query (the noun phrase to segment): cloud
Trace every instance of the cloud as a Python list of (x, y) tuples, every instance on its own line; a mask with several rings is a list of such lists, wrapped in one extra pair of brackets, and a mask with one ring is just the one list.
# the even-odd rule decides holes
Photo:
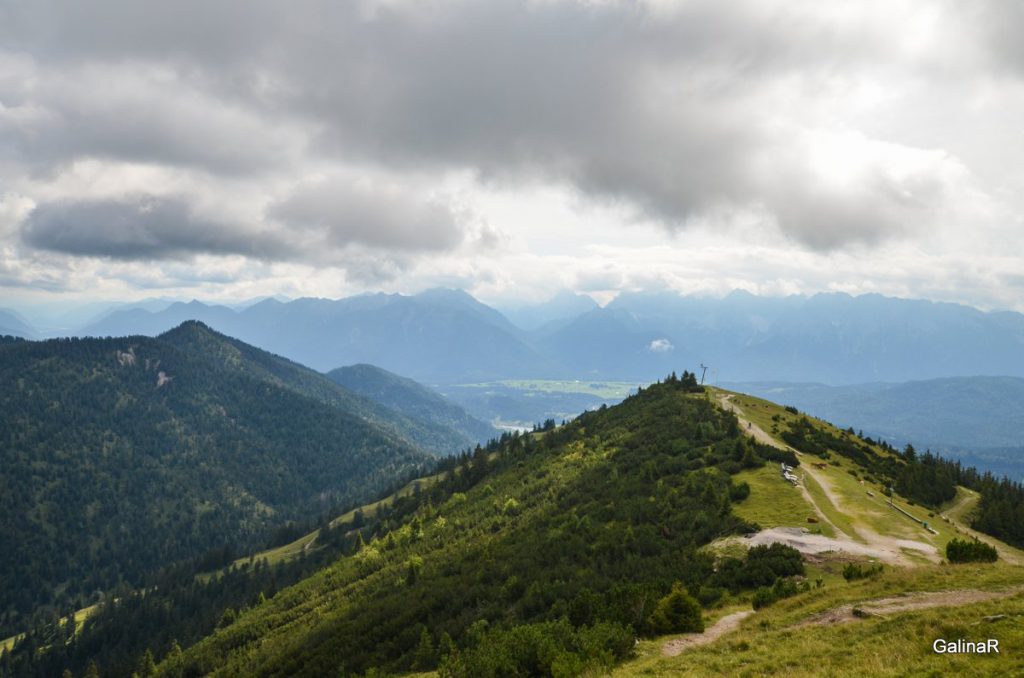
[(302, 132), (251, 105), (242, 105), (172, 65), (134, 62), (69, 64), (59, 69), (30, 58), (0, 54), (0, 69), (8, 71), (8, 78), (0, 81), (0, 135), (7, 142), (0, 154), (34, 172), (48, 173), (80, 159), (103, 159), (186, 167), (217, 174), (251, 174), (291, 165), (304, 146)]
[(29, 213), (22, 230), (22, 237), (26, 243), (37, 248), (74, 255), (108, 257), (116, 259), (174, 259), (198, 253), (226, 254), (241, 254), (262, 258), (279, 258), (288, 251), (280, 240), (263, 234), (246, 232), (235, 225), (215, 222), (197, 215), (183, 198), (142, 195), (119, 201), (109, 200), (80, 200), (58, 201), (39, 205)]
[[(673, 231), (738, 211), (757, 211), (795, 241), (819, 250), (840, 247), (849, 242), (880, 242), (930, 218), (952, 189), (940, 164), (921, 164), (910, 176), (894, 177), (887, 165), (893, 149), (867, 143), (861, 172), (847, 172), (841, 155), (819, 163), (813, 141), (827, 135), (817, 131), (815, 87), (834, 97), (848, 87), (833, 69), (850, 78), (888, 58), (906, 62), (885, 23), (812, 3), (798, 6), (772, 2), (608, 3), (450, 0), (430, 4), (306, 2), (287, 8), (261, 1), (238, 13), (223, 3), (187, 3), (141, 11), (136, 3), (109, 1), (87, 12), (72, 4), (35, 3), (10, 10), (3, 39), (37, 58), (28, 68), (33, 85), (22, 90), (5, 129), (25, 163), (97, 156), (196, 166), (211, 172), (246, 172), (284, 162), (311, 162), (316, 158), (432, 173), (470, 169), (491, 182), (564, 182), (596, 200), (622, 202)], [(278, 206), (278, 213), (325, 225), (322, 207), (332, 199), (309, 188), (305, 207), (297, 199)], [(358, 205), (344, 204), (366, 222), (393, 221), (389, 204)], [(395, 228), (363, 231), (350, 224), (355, 242), (378, 237), (386, 247)], [(385, 212), (375, 220), (364, 218), (371, 207)], [(906, 155), (930, 151), (904, 145)]]
[(442, 202), (419, 197), (407, 187), (361, 185), (353, 180), (335, 180), (306, 183), (283, 199), (271, 205), (268, 211), (270, 217), (283, 223), (286, 227), (314, 236), (318, 247), (334, 249), (353, 244), (398, 251), (447, 250), (459, 244), (465, 235), (451, 208)]
[(184, 197), (135, 194), (119, 198), (58, 200), (38, 205), (27, 214), (21, 229), (22, 241), (32, 247), (65, 254), (128, 260), (176, 260), (200, 254), (245, 256), (267, 261), (302, 260), (346, 266), (360, 279), (390, 279), (407, 265), (410, 252), (450, 250), (461, 242), (464, 234), (451, 209), (443, 204), (421, 199), (395, 187), (377, 188), (319, 183), (302, 187), (269, 208), (270, 222), (249, 226), (204, 215)]
[(651, 341), (648, 347), (649, 352), (656, 353), (666, 353), (674, 350), (674, 346), (668, 339), (662, 338)]
[[(229, 268), (244, 277), (266, 262), (287, 263), (294, 274), (324, 281), (416, 287), (419, 275), (550, 291), (550, 280), (605, 294), (662, 281), (680, 288), (800, 289), (826, 285), (836, 254), (880, 261), (879, 272), (902, 265), (895, 253), (924, 250), (933, 261), (1013, 254), (998, 270), (1019, 268), (1021, 254), (1013, 245), (1024, 182), (1012, 144), (1024, 106), (1024, 67), (1012, 9), (968, 3), (922, 4), (897, 0), (880, 9), (853, 2), (501, 0), (361, 0), (357, 2), (252, 0), (242, 11), (226, 0), (150, 3), (108, 0), (88, 4), (40, 0), (2, 5), (0, 16), (0, 185), (38, 207), (0, 213), (6, 268), (29, 280), (63, 280), (70, 261), (94, 256), (111, 260), (94, 274), (139, 276), (130, 263), (166, 259), (188, 265), (204, 256), (250, 258), (256, 267)], [(615, 215), (598, 226), (559, 212), (515, 207), (546, 191), (573, 196), (582, 215)], [(694, 233), (727, 234), (721, 251), (682, 250)], [(499, 192), (517, 220), (473, 210)], [(663, 245), (680, 248), (665, 262), (629, 253)], [(836, 285), (864, 285), (854, 265)], [(622, 255), (595, 256), (590, 245), (609, 245)], [(552, 270), (536, 271), (512, 262), (545, 262)], [(306, 279), (283, 279), (282, 288), (307, 288)], [(992, 281), (989, 298), (1012, 297)], [(744, 259), (762, 257), (770, 266), (745, 267)], [(79, 261), (76, 285), (92, 263)]]

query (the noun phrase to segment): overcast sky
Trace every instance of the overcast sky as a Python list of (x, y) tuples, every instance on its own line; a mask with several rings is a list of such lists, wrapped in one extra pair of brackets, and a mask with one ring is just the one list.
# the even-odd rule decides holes
[(927, 298), (1024, 311), (1024, 4), (1009, 2), (850, 2), (537, 0), (196, 1), (0, 2), (0, 306), (37, 301), (165, 296), (236, 299), (265, 295), (338, 297), (367, 290), (411, 292), (439, 285), (465, 288), (485, 300), (543, 299), (562, 287), (608, 299), (621, 289), (720, 294), (736, 287), (770, 295), (831, 290)]

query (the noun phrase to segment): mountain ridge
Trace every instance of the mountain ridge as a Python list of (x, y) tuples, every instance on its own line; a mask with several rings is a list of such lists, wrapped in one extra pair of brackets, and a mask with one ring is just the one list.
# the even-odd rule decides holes
[[(688, 533), (702, 550), (674, 550), (673, 577), (697, 576), (688, 590), (712, 609), (716, 617), (751, 599), (742, 588), (711, 591), (727, 572), (743, 572), (744, 564), (731, 556), (712, 556), (717, 567), (704, 571), (701, 559), (757, 528), (747, 518), (735, 523), (689, 513), (688, 495), (721, 517), (739, 507), (772, 525), (780, 495), (803, 506), (781, 518), (783, 524), (800, 525), (818, 504), (825, 550), (850, 548), (855, 555), (807, 557), (818, 577), (830, 576), (829, 591), (845, 597), (855, 590), (835, 583), (839, 568), (863, 561), (875, 552), (886, 554), (882, 571), (909, 567), (920, 573), (917, 586), (941, 588), (953, 573), (924, 556), (906, 556), (907, 546), (933, 553), (958, 533), (956, 524), (938, 523), (933, 533), (887, 507), (875, 474), (884, 467), (900, 476), (900, 486), (918, 493), (911, 481), (934, 460), (909, 461), (893, 450), (747, 397), (736, 400), (742, 419), (669, 381), (646, 388), (620, 405), (585, 414), (571, 424), (505, 440), (501, 447), (479, 453), (421, 492), (420, 502), (408, 500), (400, 512), (386, 515), (401, 528), (375, 532), (347, 556), (186, 651), (159, 664), (158, 674), (322, 675), (334, 671), (357, 675), (370, 668), (403, 672), (441, 667), (441, 675), (486, 676), (551, 673), (554, 660), (573, 663), (569, 675), (629, 668), (634, 636), (620, 637), (614, 622), (629, 619), (646, 643), (665, 642), (642, 606), (628, 595), (639, 591), (624, 583), (611, 595), (598, 582), (616, 569), (606, 556), (625, 563), (634, 585), (660, 571), (657, 543)], [(799, 491), (777, 475), (786, 443), (775, 440), (770, 448), (746, 437), (756, 420), (771, 429), (785, 424), (800, 455), (786, 459), (814, 484), (805, 506)], [(766, 585), (753, 595), (755, 615), (760, 597), (792, 597), (779, 608), (813, 607), (823, 594), (808, 586), (783, 593), (785, 578), (769, 570)], [(1008, 564), (990, 572), (968, 575), (974, 584), (999, 587), (1020, 565)], [(835, 451), (820, 453), (827, 471), (813, 467), (818, 440), (833, 440)], [(570, 571), (563, 572), (560, 557), (586, 549)], [(1018, 550), (1000, 545), (1012, 563), (1023, 562)], [(607, 652), (602, 659), (586, 648), (595, 642)], [(925, 514), (900, 498), (901, 511)], [(743, 548), (750, 559), (767, 547)], [(664, 581), (651, 597), (655, 600), (669, 588)], [(627, 612), (611, 603), (625, 595)], [(666, 676), (687, 664), (667, 664)], [(813, 544), (813, 539), (796, 536), (793, 543)], [(467, 554), (447, 550), (464, 543)], [(1003, 596), (998, 591), (985, 594), (984, 601)], [(539, 569), (529, 552), (544, 558)], [(599, 628), (602, 641), (588, 640)], [(541, 572), (546, 585), (532, 578)]]
[(218, 332), (200, 321), (186, 321), (177, 327), (157, 337), (179, 347), (205, 351), (222, 359), (225, 364), (244, 371), (257, 378), (269, 381), (325, 403), (352, 412), (414, 445), (438, 455), (453, 454), (477, 441), (442, 423), (414, 417), (352, 391), (322, 374), (286, 358), (270, 353)]
[(498, 436), (499, 432), (493, 426), (473, 417), (466, 411), (437, 392), (415, 381), (389, 372), (373, 365), (358, 364), (335, 369), (327, 373), (328, 378), (355, 393), (411, 417), (449, 427), (462, 434), (465, 443), (462, 447), (470, 447)]
[(1007, 311), (985, 312), (963, 305), (869, 295), (824, 294), (775, 298), (735, 292), (723, 298), (688, 297), (666, 293), (623, 293), (609, 304), (526, 331), (515, 327), (504, 315), (462, 291), (438, 289), (411, 296), (376, 294), (334, 300), (300, 299), (289, 302), (261, 302), (240, 311), (211, 305), (175, 306), (160, 313), (121, 311), (82, 331), (91, 334), (158, 333), (194, 316), (238, 338), (325, 372), (346, 364), (369, 363), (429, 384), (461, 384), (520, 378), (589, 378), (624, 381), (651, 381), (679, 364), (707, 364), (718, 381), (814, 381), (836, 385), (881, 381), (904, 381), (980, 374), (1024, 377), (1024, 315)]
[(430, 456), (394, 433), (378, 427), (354, 413), (226, 365), (221, 360), (158, 339), (138, 336), (112, 339), (74, 339), (0, 344), (0, 391), (3, 482), (0, 554), (5, 575), (0, 600), (0, 628), (17, 627), (31, 608), (65, 607), (125, 580), (139, 587), (151, 570), (223, 546), (225, 538), (243, 547), (265, 537), (268, 529), (287, 520), (307, 519), (334, 504), (351, 502), (430, 462)]

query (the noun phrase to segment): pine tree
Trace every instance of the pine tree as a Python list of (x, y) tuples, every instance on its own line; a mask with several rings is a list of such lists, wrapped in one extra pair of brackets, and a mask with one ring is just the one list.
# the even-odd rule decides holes
[(673, 586), (671, 592), (659, 601), (650, 620), (650, 625), (655, 632), (660, 634), (682, 632), (701, 632), (704, 628), (700, 605), (695, 599), (691, 597), (681, 583), (677, 582)]
[(748, 469), (757, 467), (760, 463), (760, 461), (756, 455), (752, 447), (748, 445), (746, 445), (741, 462), (742, 466)]
[(419, 642), (414, 654), (412, 668), (416, 670), (424, 671), (433, 669), (437, 663), (437, 658), (434, 645), (433, 638), (426, 627), (422, 628)]
[(438, 651), (440, 658), (444, 659), (451, 655), (452, 653), (458, 651), (455, 644), (448, 632), (443, 632), (440, 641)]
[(156, 668), (154, 658), (151, 651), (147, 648), (138, 664), (137, 673), (141, 678), (147, 678), (155, 674)]

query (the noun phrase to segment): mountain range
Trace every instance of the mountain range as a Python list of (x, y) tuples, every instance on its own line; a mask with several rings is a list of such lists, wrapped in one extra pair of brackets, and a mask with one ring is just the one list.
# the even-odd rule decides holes
[(524, 328), (462, 291), (434, 289), (413, 296), (373, 294), (340, 299), (267, 300), (239, 310), (196, 302), (173, 304), (159, 312), (138, 309), (118, 310), (79, 332), (88, 336), (156, 335), (189, 319), (198, 319), (242, 340), (322, 371), (359, 363), (372, 364), (428, 384), (461, 384), (507, 379), (591, 379), (649, 381), (672, 370), (709, 365), (707, 380), (814, 382), (837, 385), (979, 375), (1024, 377), (1024, 315), (1011, 312), (985, 312), (961, 305), (867, 295), (824, 294), (773, 298), (735, 292), (723, 298), (690, 297), (667, 293), (624, 293), (602, 308), (575, 297), (557, 298), (547, 305), (514, 311)]
[(514, 375), (525, 376), (532, 370), (557, 370), (523, 342), (520, 331), (498, 312), (460, 291), (432, 290), (412, 297), (382, 294), (364, 295), (338, 300), (304, 298), (285, 303), (271, 299), (238, 311), (224, 306), (209, 306), (196, 302), (174, 304), (158, 314), (136, 309), (116, 312), (80, 333), (93, 336), (115, 336), (127, 333), (156, 334), (189, 319), (198, 319), (237, 338), (324, 372), (346, 365), (369, 363), (422, 382), (439, 383), (452, 379), (482, 381)]

